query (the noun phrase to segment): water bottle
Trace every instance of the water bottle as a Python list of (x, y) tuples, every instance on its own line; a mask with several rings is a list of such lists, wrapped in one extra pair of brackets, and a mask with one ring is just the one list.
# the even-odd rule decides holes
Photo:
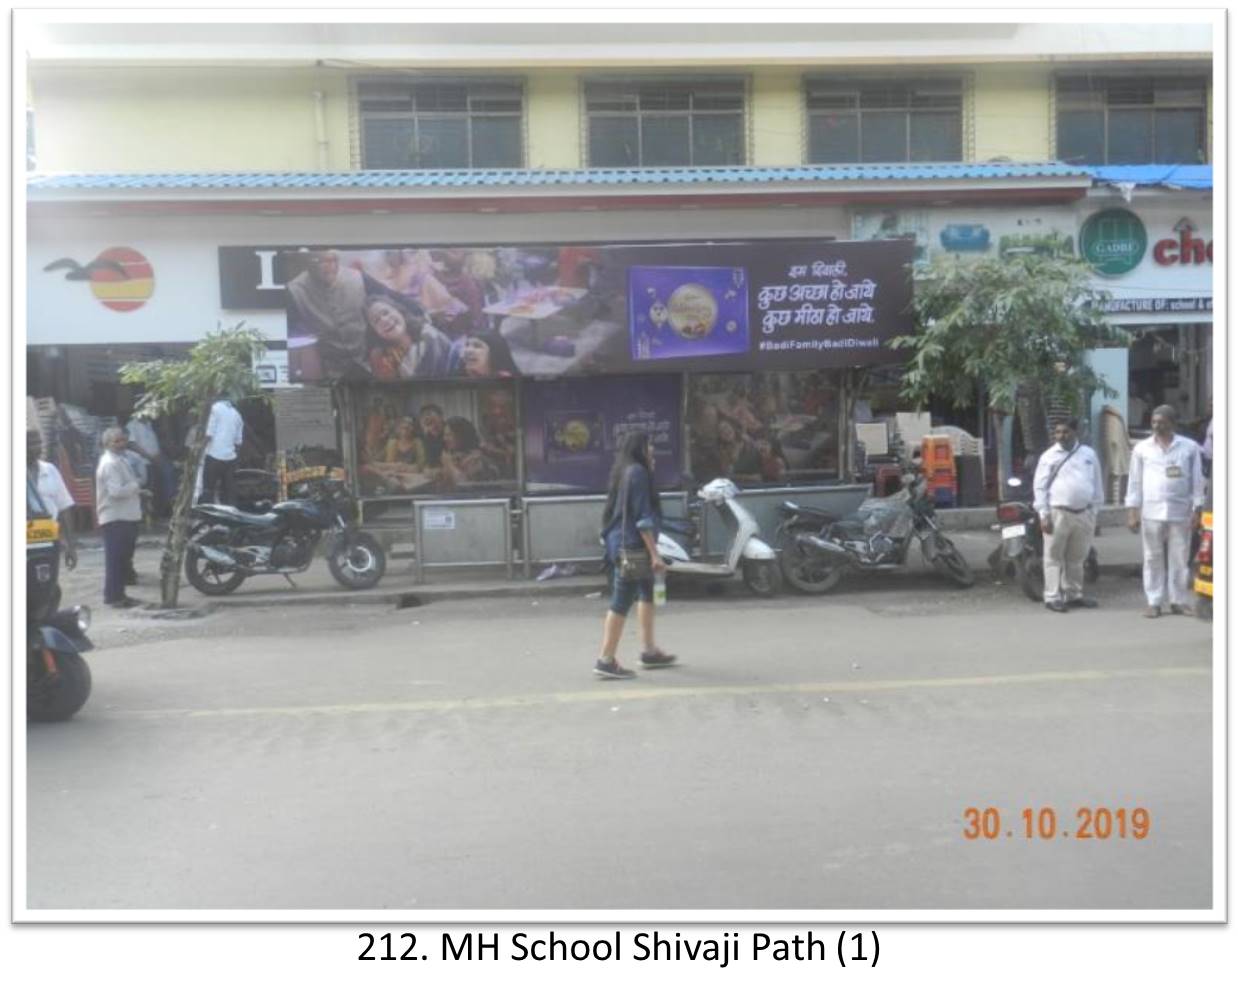
[(653, 603), (655, 607), (661, 607), (665, 606), (667, 599), (667, 592), (665, 574), (655, 574), (653, 586)]

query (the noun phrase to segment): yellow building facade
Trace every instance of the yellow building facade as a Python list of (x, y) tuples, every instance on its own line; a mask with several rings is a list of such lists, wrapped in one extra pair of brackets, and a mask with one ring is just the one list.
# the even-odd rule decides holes
[[(287, 68), (35, 67), (31, 70), (30, 105), (34, 112), (36, 164), (39, 171), (143, 172), (162, 171), (348, 171), (362, 168), (355, 83), (363, 74), (329, 68)], [(1054, 77), (1072, 69), (1069, 63), (956, 65), (950, 72), (963, 81), (962, 161), (1044, 162), (1057, 158), (1054, 135)], [(585, 83), (598, 74), (590, 69), (487, 70), (486, 74), (523, 85), (524, 167), (531, 169), (577, 169), (589, 167), (586, 145)], [(735, 75), (744, 81), (746, 165), (785, 166), (809, 162), (805, 78), (823, 73), (821, 67), (758, 67)], [(1178, 59), (1167, 66), (1200, 73), (1207, 65)], [(1207, 159), (1211, 161), (1211, 90), (1209, 86)], [(884, 72), (907, 74), (908, 70), (890, 65)], [(883, 71), (866, 65), (862, 72), (881, 76)], [(363, 78), (383, 77), (383, 72), (367, 72)]]

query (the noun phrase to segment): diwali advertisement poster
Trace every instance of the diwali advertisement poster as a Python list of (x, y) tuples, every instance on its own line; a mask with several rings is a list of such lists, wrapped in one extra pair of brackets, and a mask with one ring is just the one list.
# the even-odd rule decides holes
[(680, 484), (680, 379), (672, 374), (644, 377), (608, 377), (550, 382), (525, 382), (522, 392), (525, 441), (525, 467), (529, 491), (586, 490), (593, 492), (605, 491), (616, 448), (626, 433), (637, 430), (648, 431), (654, 447), (656, 483), (667, 490)]
[(391, 383), (426, 379), (485, 380), (643, 372), (731, 372), (810, 369), (891, 362), (899, 356), (886, 345), (891, 337), (911, 331), (911, 269), (914, 241), (895, 239), (878, 243), (815, 240), (437, 248), (395, 247), (298, 250), (279, 254), (288, 327), (289, 379), (295, 382), (349, 381)]

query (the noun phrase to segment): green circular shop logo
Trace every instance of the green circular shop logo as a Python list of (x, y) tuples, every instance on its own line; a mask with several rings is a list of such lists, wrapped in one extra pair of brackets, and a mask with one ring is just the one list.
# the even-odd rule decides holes
[(1080, 233), (1080, 252), (1096, 272), (1105, 276), (1116, 276), (1128, 273), (1137, 267), (1144, 255), (1147, 247), (1147, 234), (1144, 225), (1136, 215), (1124, 209), (1109, 209), (1094, 214), (1085, 221)]

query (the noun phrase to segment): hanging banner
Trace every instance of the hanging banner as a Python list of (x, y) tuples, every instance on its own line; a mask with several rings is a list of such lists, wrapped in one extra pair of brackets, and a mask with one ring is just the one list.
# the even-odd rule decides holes
[(426, 378), (480, 378), (584, 376), (604, 373), (799, 370), (890, 362), (898, 357), (885, 345), (891, 337), (911, 332), (911, 241), (845, 242), (814, 240), (774, 240), (758, 242), (528, 246), (493, 248), (365, 248), (294, 250), (278, 254), (288, 325), (290, 380), (405, 381)]

